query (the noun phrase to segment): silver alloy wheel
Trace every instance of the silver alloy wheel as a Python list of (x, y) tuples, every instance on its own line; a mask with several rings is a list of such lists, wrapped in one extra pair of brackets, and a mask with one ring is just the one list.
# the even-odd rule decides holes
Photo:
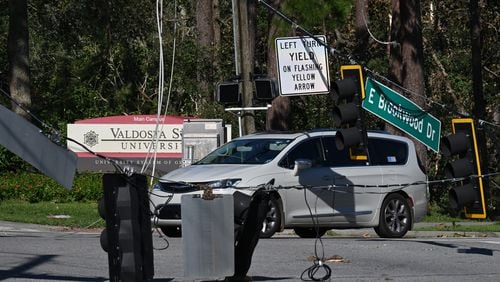
[(269, 238), (271, 237), (279, 230), (281, 222), (281, 214), (278, 207), (276, 200), (272, 199), (269, 202), (269, 210), (266, 215), (266, 218), (264, 219), (260, 235), (260, 238)]
[(406, 201), (402, 201), (397, 198), (392, 198), (387, 204), (384, 210), (385, 221), (389, 230), (395, 233), (400, 233), (403, 231), (408, 229), (409, 214)]
[(388, 195), (384, 200), (381, 207), (381, 212), (379, 218), (379, 225), (374, 228), (374, 229), (379, 236), (383, 238), (401, 238), (409, 231), (412, 225), (412, 220), (411, 209), (406, 198), (402, 194), (394, 193)]

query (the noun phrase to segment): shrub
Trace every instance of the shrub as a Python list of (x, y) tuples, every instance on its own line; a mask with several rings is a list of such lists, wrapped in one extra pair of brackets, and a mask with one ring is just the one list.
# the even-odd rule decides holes
[(50, 178), (39, 173), (29, 172), (19, 172), (15, 173), (5, 173), (0, 175), (0, 200), (13, 199), (17, 199), (27, 201), (33, 203), (44, 201), (62, 202), (77, 201), (96, 201), (101, 197), (102, 193), (101, 174), (80, 174), (76, 175), (74, 181), (72, 190), (68, 190), (63, 187)]

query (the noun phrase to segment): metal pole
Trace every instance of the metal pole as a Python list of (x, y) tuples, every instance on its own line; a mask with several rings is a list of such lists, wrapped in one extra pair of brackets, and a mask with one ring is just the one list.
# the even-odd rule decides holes
[(242, 125), (241, 127), (242, 121), (242, 112), (238, 112), (238, 116), (239, 130), (239, 135), (241, 138), (242, 134)]
[(267, 104), (267, 106), (263, 107), (242, 107), (226, 108), (225, 111), (231, 111), (229, 112), (236, 111), (238, 112), (239, 134), (240, 138), (242, 135), (242, 130), (241, 126), (242, 120), (242, 116), (244, 112), (245, 111), (264, 110), (268, 111), (267, 110), (273, 106), (271, 104)]
[[(232, 0), (232, 8), (233, 30), (233, 36), (234, 52), (235, 70), (235, 74), (238, 78), (241, 74), (241, 65), (240, 61), (241, 57), (240, 48), (240, 41), (239, 18), (239, 9), (238, 0)], [(242, 137), (242, 117), (241, 112), (238, 115), (238, 120), (239, 136)]]
[(240, 42), (239, 21), (239, 13), (238, 0), (232, 0), (232, 8), (233, 30), (233, 34), (234, 50), (235, 72), (236, 76), (239, 76), (241, 74), (240, 53)]

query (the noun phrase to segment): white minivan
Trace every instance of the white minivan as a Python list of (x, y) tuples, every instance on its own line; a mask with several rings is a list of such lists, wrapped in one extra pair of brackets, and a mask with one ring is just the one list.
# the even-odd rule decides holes
[(413, 224), (426, 215), (429, 194), (426, 175), (417, 157), (413, 142), (407, 138), (382, 132), (368, 132), (368, 159), (353, 158), (348, 149), (338, 150), (335, 144), (335, 130), (324, 129), (297, 133), (270, 132), (258, 133), (237, 138), (223, 145), (192, 165), (177, 169), (161, 177), (151, 193), (152, 208), (155, 214), (153, 221), (168, 236), (174, 237), (181, 236), (181, 195), (201, 193), (200, 187), (212, 187), (214, 194), (231, 194), (238, 191), (251, 195), (260, 184), (272, 183), (270, 209), (261, 232), (261, 237), (270, 237), (286, 228), (292, 228), (299, 237), (308, 238), (324, 235), (327, 230), (332, 229), (373, 227), (380, 237), (402, 237), (412, 228)]

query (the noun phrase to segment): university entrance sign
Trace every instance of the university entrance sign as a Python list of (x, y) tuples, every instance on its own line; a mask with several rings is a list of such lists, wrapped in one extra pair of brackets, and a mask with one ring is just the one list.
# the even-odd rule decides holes
[[(82, 120), (67, 125), (67, 133), (68, 137), (82, 144), (91, 151), (115, 160), (118, 165), (130, 167), (139, 172), (143, 166), (146, 157), (152, 157), (156, 150), (156, 166), (161, 173), (170, 171), (181, 166), (182, 150), (182, 130), (185, 117), (175, 116), (161, 116), (157, 127), (157, 115), (130, 115), (128, 116), (116, 116), (104, 117)], [(67, 140), (67, 147), (78, 155), (78, 171), (112, 172), (116, 170), (109, 160), (102, 159), (89, 152), (83, 147), (74, 142)], [(153, 142), (158, 135), (158, 142)]]

